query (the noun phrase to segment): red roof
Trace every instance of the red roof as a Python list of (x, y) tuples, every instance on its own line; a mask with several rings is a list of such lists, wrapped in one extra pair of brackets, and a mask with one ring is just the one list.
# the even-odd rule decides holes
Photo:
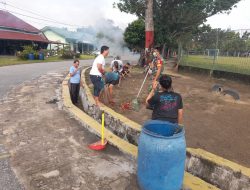
[(12, 14), (8, 12), (0, 10), (0, 26), (3, 27), (22, 30), (29, 32), (41, 32), (38, 29), (25, 22)]
[(44, 42), (48, 43), (49, 42), (45, 36), (41, 33), (42, 34), (33, 34), (18, 32), (10, 31), (0, 30), (0, 39), (18, 40), (26, 40), (31, 41)]
[(48, 40), (41, 31), (27, 23), (10, 13), (9, 12), (0, 10), (0, 27), (4, 29), (0, 29), (0, 39), (19, 40), (35, 41), (40, 42), (44, 42), (48, 43), (49, 42)]

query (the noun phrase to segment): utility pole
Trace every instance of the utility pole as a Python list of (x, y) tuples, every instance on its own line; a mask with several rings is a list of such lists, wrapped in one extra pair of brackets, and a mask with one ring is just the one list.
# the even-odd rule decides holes
[(146, 4), (145, 21), (145, 37), (146, 35), (145, 44), (145, 49), (147, 50), (153, 46), (154, 42), (154, 29), (153, 12), (153, 0), (146, 0)]

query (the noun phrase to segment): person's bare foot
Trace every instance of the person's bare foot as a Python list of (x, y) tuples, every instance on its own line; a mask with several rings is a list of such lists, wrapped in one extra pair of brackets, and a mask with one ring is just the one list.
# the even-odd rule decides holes
[(95, 105), (99, 107), (104, 107), (104, 104), (99, 101), (99, 98), (95, 97), (94, 100), (95, 98)]
[(115, 104), (114, 100), (110, 100), (109, 103), (109, 104), (114, 105), (115, 105)]
[(113, 102), (109, 102), (109, 104), (111, 107), (115, 107), (116, 106), (116, 102), (112, 101)]
[(100, 107), (104, 107), (105, 105), (104, 104), (99, 102), (100, 103), (96, 103), (96, 106)]

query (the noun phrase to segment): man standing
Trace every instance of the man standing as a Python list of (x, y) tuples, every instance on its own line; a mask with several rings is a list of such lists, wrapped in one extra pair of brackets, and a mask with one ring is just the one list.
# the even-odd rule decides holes
[(104, 88), (104, 82), (102, 78), (103, 76), (104, 78), (105, 72), (104, 68), (105, 66), (105, 57), (107, 57), (109, 53), (109, 47), (105, 46), (102, 46), (101, 49), (101, 54), (97, 56), (93, 63), (92, 68), (90, 72), (90, 77), (92, 84), (93, 82), (94, 88), (94, 96), (95, 102), (97, 106), (100, 106), (100, 102), (99, 99), (101, 93)]
[(158, 81), (160, 77), (162, 72), (163, 72), (163, 61), (160, 54), (160, 48), (158, 47), (157, 46), (154, 50), (153, 54), (154, 58), (154, 67), (155, 67), (157, 71), (156, 72), (156, 76), (154, 77), (153, 84), (157, 83), (157, 81)]
[(80, 87), (80, 71), (79, 64), (80, 64), (79, 60), (75, 60), (73, 64), (74, 65), (70, 67), (70, 93), (71, 99), (73, 104), (77, 104), (78, 100), (79, 93)]

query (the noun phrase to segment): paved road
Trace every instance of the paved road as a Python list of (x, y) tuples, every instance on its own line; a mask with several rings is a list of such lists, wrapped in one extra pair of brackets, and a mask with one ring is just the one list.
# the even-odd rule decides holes
[[(27, 189), (45, 190), (52, 189), (83, 189), (90, 190), (105, 189), (116, 190), (121, 189), (138, 190), (135, 175), (136, 162), (123, 154), (118, 150), (110, 146), (104, 151), (98, 153), (88, 148), (89, 144), (100, 139), (86, 130), (60, 108), (61, 102), (58, 105), (49, 103), (50, 97), (57, 97), (60, 101), (60, 90), (61, 84), (57, 81), (62, 81), (64, 77), (60, 71), (54, 71), (49, 69), (49, 71), (41, 76), (22, 85), (15, 87), (14, 93), (9, 93), (5, 101), (0, 101), (0, 190), (24, 190), (20, 183)], [(1, 143), (8, 147), (11, 156), (10, 160), (5, 159), (1, 161)]]
[[(0, 67), (0, 100), (5, 97), (10, 89), (26, 81), (31, 81), (31, 80), (49, 72), (56, 72), (60, 73), (64, 71), (67, 71), (72, 64), (72, 60), (68, 61), (54, 62), (28, 64)], [(10, 166), (8, 158), (4, 159), (0, 159), (0, 190), (6, 190), (4, 189), (13, 190), (22, 190), (23, 188), (19, 183), (15, 175)], [(89, 66), (92, 64), (93, 60), (80, 60), (80, 66)], [(139, 56), (126, 56), (126, 60), (130, 60), (135, 61)], [(106, 59), (106, 63), (110, 63), (112, 59)], [(3, 136), (2, 131), (0, 131), (0, 140)], [(0, 148), (2, 147), (3, 149), (2, 141), (0, 141)], [(0, 150), (0, 156), (1, 154), (1, 149)]]
[[(13, 87), (24, 82), (24, 81), (28, 81), (38, 77), (41, 75), (46, 73), (50, 71), (63, 71), (68, 70), (72, 63), (72, 61), (63, 61), (61, 62), (56, 62), (40, 63), (30, 64), (18, 65), (10, 66), (0, 67), (0, 78), (1, 76), (0, 85), (0, 99), (2, 99), (7, 92)], [(91, 64), (93, 60), (82, 60), (84, 61), (80, 61), (80, 65), (82, 66), (86, 66)]]
[[(26, 81), (28, 81), (38, 77), (43, 74), (44, 74), (48, 72), (58, 71), (56, 72), (64, 71), (68, 70), (72, 63), (72, 60), (70, 61), (53, 62), (43, 63), (28, 64), (0, 67), (0, 78), (1, 76), (0, 85), (0, 98), (1, 100), (11, 88)], [(138, 55), (132, 55), (128, 56), (123, 56), (124, 60), (136, 61), (138, 59)], [(81, 60), (80, 62), (80, 66), (88, 66), (92, 64), (93, 60)], [(107, 63), (111, 62), (112, 58), (108, 58), (107, 60), (106, 58), (106, 64)]]
[[(29, 64), (0, 67), (0, 78), (1, 76), (0, 85), (0, 101), (6, 95), (10, 89), (26, 81), (29, 81), (42, 75), (48, 72), (58, 71), (59, 72), (68, 70), (72, 63), (72, 60), (70, 61), (54, 62)], [(8, 159), (0, 159), (0, 190), (8, 189), (9, 190), (22, 190), (23, 188), (19, 183), (15, 175), (10, 166)], [(83, 60), (85, 61), (80, 61), (80, 65), (82, 66), (86, 66), (91, 65), (91, 64), (93, 60)], [(1, 131), (0, 133), (0, 139), (2, 136)], [(4, 146), (2, 145), (1, 144), (1, 140), (0, 142), (0, 146)], [(1, 156), (1, 151), (0, 154)]]

